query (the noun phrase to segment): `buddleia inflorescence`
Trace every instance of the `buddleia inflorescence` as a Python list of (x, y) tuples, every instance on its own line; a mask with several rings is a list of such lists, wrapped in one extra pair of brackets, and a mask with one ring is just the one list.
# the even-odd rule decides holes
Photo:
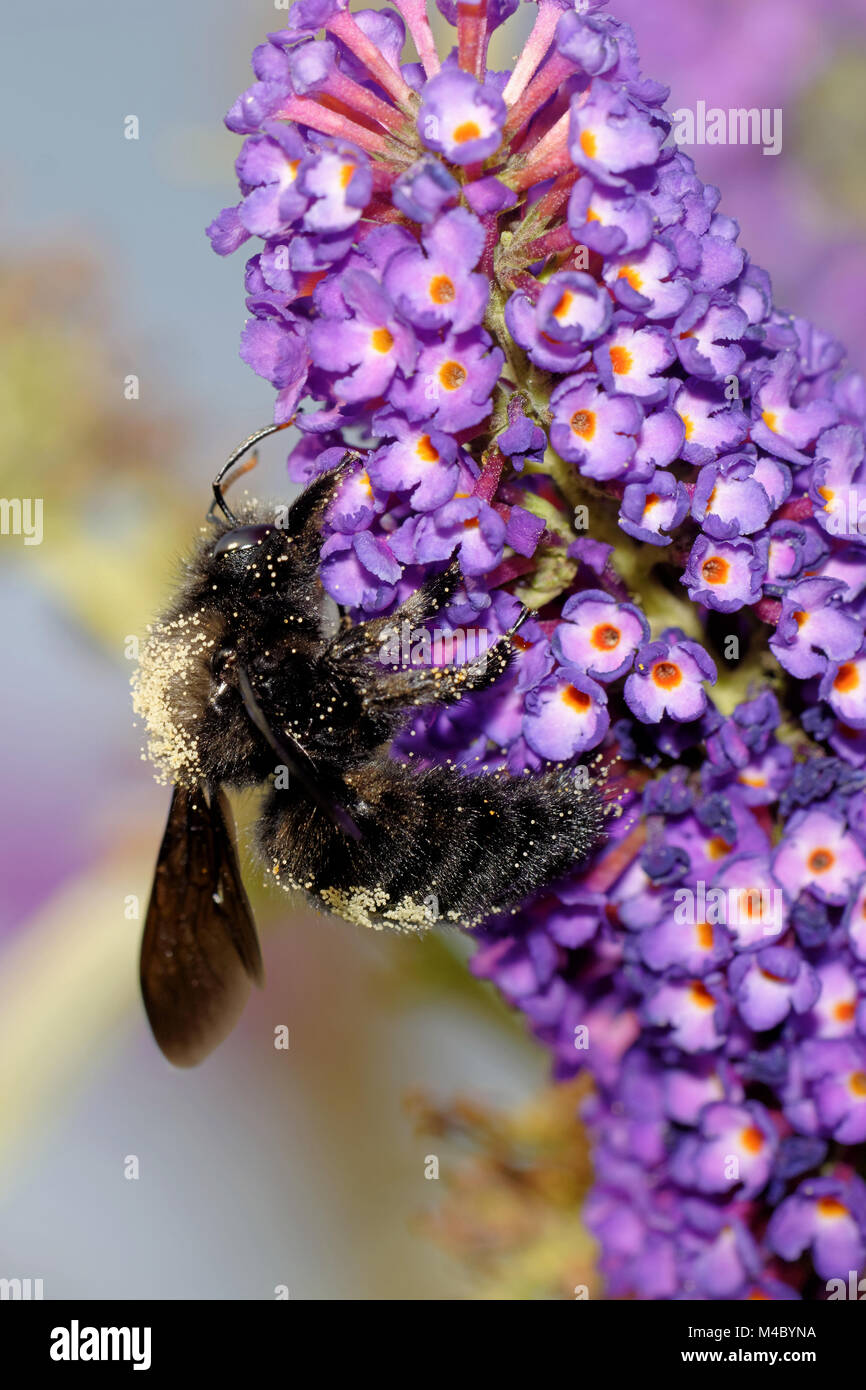
[[(486, 924), (473, 966), (523, 1012), (564, 1078), (586, 1067), (595, 1085), (583, 1115), (594, 1137), (596, 1182), (587, 1207), (610, 1297), (824, 1298), (827, 1282), (861, 1269), (866, 1253), (866, 1187), (857, 1172), (866, 1132), (866, 737), (864, 381), (844, 369), (842, 347), (807, 322), (774, 306), (769, 277), (738, 245), (738, 227), (671, 138), (665, 88), (641, 75), (633, 33), (591, 1), (541, 0), (513, 72), (488, 69), (488, 41), (518, 0), (437, 1), (457, 44), (440, 59), (423, 0), (394, 0), (394, 9), (350, 11), (336, 0), (297, 0), (283, 29), (253, 52), (254, 83), (228, 112), (227, 125), (245, 138), (237, 163), (242, 198), (208, 229), (220, 255), (252, 241), (241, 356), (277, 389), (276, 419), (299, 427), (288, 470), (298, 483), (334, 466), (350, 442), (362, 458), (325, 518), (320, 575), (327, 593), (361, 618), (388, 611), (456, 552), (465, 581), (448, 623), (495, 639), (513, 623), (520, 598), (537, 612), (515, 639), (521, 655), (495, 689), (413, 723), (396, 749), (406, 757), (534, 773), (548, 761), (619, 756), (619, 810), (591, 864), (517, 913)], [(407, 33), (421, 61), (401, 62)]]

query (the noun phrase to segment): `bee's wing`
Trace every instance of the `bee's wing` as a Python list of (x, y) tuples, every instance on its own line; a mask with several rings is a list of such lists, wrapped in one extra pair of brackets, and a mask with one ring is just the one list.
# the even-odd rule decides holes
[(341, 779), (324, 777), (300, 745), (289, 735), (273, 727), (259, 702), (243, 667), (238, 667), (239, 687), (247, 714), (285, 766), (290, 775), (294, 775), (303, 786), (307, 795), (326, 813), (338, 828), (355, 840), (361, 839), (361, 833), (345, 806), (350, 794)]
[(193, 1066), (203, 1060), (233, 1029), (247, 1000), (251, 979), (260, 985), (264, 973), (253, 916), (240, 876), (230, 809), (222, 792), (175, 788), (157, 863), (141, 948), (141, 986), (148, 1018), (156, 1041), (168, 1060), (178, 1066)]

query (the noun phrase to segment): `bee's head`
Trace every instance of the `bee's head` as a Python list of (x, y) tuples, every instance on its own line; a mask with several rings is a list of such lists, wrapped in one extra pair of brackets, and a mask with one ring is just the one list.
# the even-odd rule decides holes
[(238, 685), (237, 658), (229, 621), (218, 605), (212, 604), (178, 610), (154, 624), (142, 649), (138, 669), (133, 678), (133, 708), (146, 724), (149, 760), (157, 767), (157, 780), (186, 786), (255, 780), (254, 767), (261, 752), (260, 740), (245, 711)]

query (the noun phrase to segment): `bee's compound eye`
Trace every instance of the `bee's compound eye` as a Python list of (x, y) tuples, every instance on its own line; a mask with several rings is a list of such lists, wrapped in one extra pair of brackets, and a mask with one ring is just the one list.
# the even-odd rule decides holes
[(261, 543), (270, 533), (273, 528), (266, 525), (256, 525), (235, 528), (223, 534), (213, 548), (213, 555), (224, 555), (239, 550), (249, 549)]
[(228, 648), (221, 648), (213, 657), (211, 665), (211, 672), (215, 681), (222, 681), (234, 665), (236, 658), (236, 653)]

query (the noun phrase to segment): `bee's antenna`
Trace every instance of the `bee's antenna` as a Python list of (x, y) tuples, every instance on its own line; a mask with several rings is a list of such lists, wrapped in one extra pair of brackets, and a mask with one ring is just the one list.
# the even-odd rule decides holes
[(238, 461), (255, 445), (262, 439), (285, 428), (292, 422), (288, 421), (281, 424), (271, 424), (256, 431), (236, 448), (217, 474), (212, 485), (214, 500), (207, 515), (207, 520), (215, 520), (215, 508), (219, 507), (230, 524), (234, 526), (238, 525), (238, 519), (229, 507), (224, 498), (222, 484), (223, 480)]

